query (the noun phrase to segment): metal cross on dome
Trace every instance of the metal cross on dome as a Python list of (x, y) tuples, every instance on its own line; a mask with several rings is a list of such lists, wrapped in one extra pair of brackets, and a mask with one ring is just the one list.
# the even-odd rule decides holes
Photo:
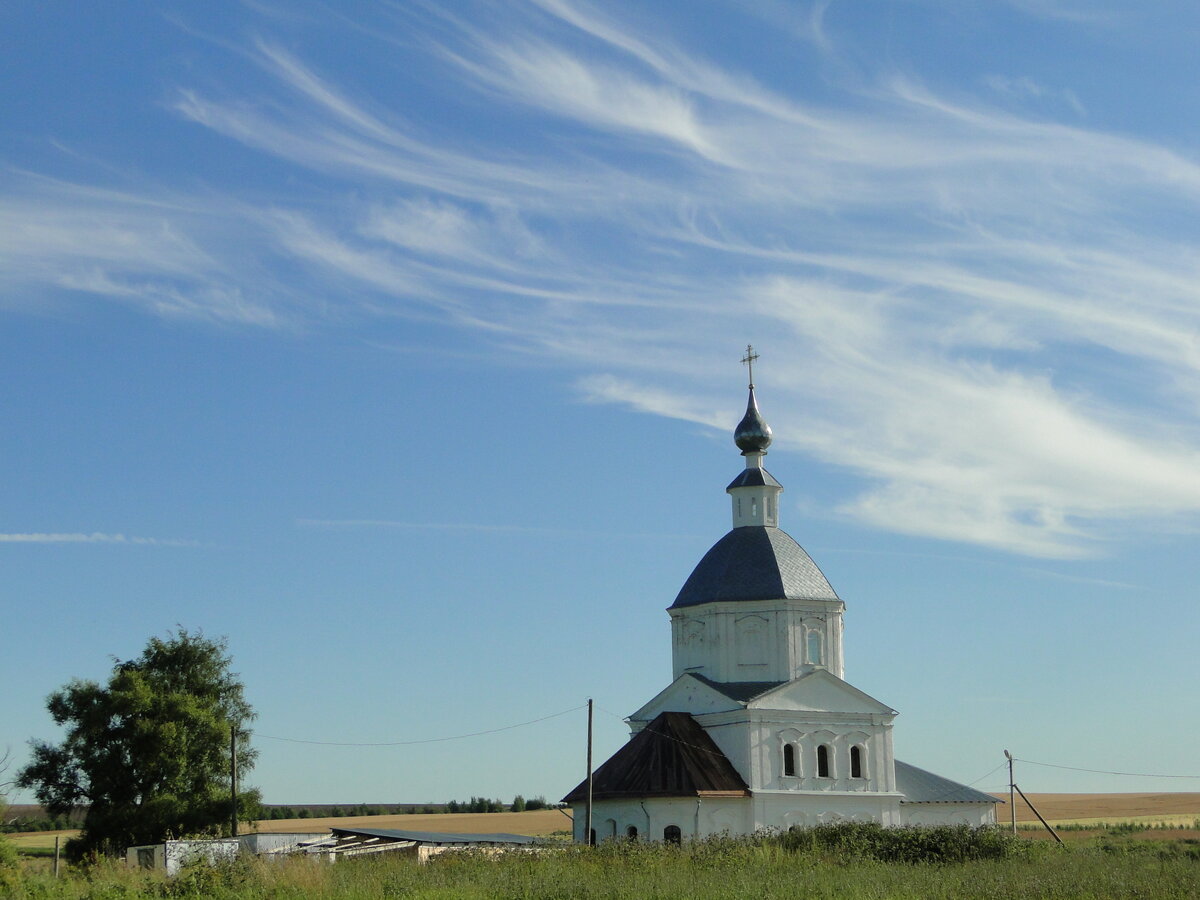
[(760, 357), (753, 350), (752, 345), (748, 344), (746, 350), (746, 356), (740, 361), (744, 364), (748, 366), (749, 374), (749, 386), (752, 390), (754, 386), (753, 379), (753, 362)]

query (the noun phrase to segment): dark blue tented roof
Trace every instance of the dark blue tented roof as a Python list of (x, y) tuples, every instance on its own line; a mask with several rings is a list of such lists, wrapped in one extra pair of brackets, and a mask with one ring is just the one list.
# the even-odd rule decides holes
[(794, 539), (778, 528), (765, 526), (743, 526), (735, 528), (718, 541), (705, 555), (685, 583), (671, 608), (687, 607), (715, 601), (751, 601), (775, 599), (808, 599), (839, 600), (830, 584), (812, 559)]
[(717, 682), (692, 671), (691, 676), (711, 687), (727, 697), (740, 703), (745, 703), (754, 698), (787, 683), (782, 681), (758, 682)]
[(745, 469), (730, 483), (726, 489), (728, 491), (734, 488), (752, 486), (768, 486), (782, 488), (781, 484), (765, 469), (751, 466)]

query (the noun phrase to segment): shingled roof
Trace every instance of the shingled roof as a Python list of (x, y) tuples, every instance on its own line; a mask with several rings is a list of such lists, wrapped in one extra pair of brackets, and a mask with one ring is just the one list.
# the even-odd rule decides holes
[(757, 526), (740, 526), (730, 531), (707, 552), (685, 583), (671, 607), (680, 608), (716, 601), (750, 601), (780, 599), (805, 599), (838, 600), (837, 595), (814, 561), (796, 541), (777, 527)]
[[(662, 712), (593, 773), (593, 800), (638, 797), (749, 796), (748, 786), (724, 754), (690, 714), (679, 712)], [(585, 780), (568, 794), (563, 801), (569, 803), (586, 801), (587, 784)]]

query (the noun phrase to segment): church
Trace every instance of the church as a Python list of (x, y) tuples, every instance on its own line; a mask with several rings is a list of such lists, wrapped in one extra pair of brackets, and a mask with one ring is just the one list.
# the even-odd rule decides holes
[[(751, 368), (747, 409), (733, 436), (746, 464), (726, 489), (732, 500), (732, 529), (703, 556), (669, 608), (674, 681), (628, 718), (632, 738), (592, 775), (592, 834), (586, 835), (587, 781), (563, 798), (573, 809), (576, 842), (623, 838), (677, 841), (724, 833), (733, 835), (842, 821), (878, 822), (884, 825), (993, 824), (996, 798), (894, 758), (892, 728), (896, 711), (845, 681), (843, 650), (844, 604), (809, 554), (779, 526), (781, 485), (762, 465), (773, 435), (757, 406)], [(748, 347), (747, 363), (756, 358)]]

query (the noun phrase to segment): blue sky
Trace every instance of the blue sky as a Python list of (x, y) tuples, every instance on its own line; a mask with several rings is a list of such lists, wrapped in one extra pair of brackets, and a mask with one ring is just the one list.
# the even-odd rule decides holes
[[(760, 405), (777, 436), (766, 465), (785, 486), (782, 526), (810, 551), (847, 604), (847, 679), (897, 709), (897, 756), (989, 790), (1003, 786), (1003, 748), (1026, 760), (1105, 771), (1198, 775), (1196, 530), (1200, 517), (1200, 157), (1200, 14), (1192, 4), (1078, 0), (580, 3), (245, 3), (6, 3), (0, 10), (0, 582), (4, 624), (0, 740), (20, 763), (29, 737), (54, 738), (43, 697), (72, 677), (95, 678), (177, 625), (225, 636), (258, 714), (259, 784), (270, 802), (434, 801), (474, 794), (562, 796), (583, 774), (584, 700), (596, 698), (599, 759), (625, 740), (622, 720), (670, 680), (669, 605), (696, 561), (730, 526), (724, 487), (742, 464), (730, 436), (744, 403), (743, 347), (755, 344)], [(1200, 780), (1119, 777), (1023, 765), (1018, 780), (1028, 790), (1195, 790)], [(384, 747), (316, 745), (416, 742), (502, 728), (575, 711), (485, 737)]]

